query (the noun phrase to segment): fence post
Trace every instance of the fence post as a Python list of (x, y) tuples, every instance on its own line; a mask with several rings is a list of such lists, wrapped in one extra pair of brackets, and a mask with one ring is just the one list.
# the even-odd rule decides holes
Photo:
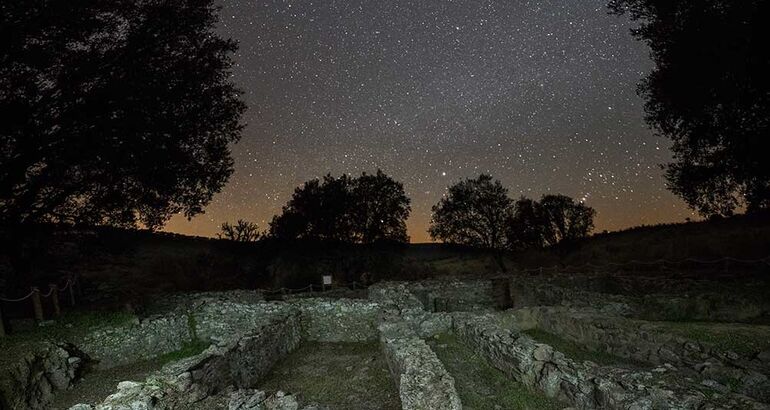
[(2, 304), (0, 301), (0, 338), (2, 338), (6, 336), (6, 331), (5, 331), (3, 314), (2, 309)]
[(69, 284), (68, 288), (70, 301), (71, 306), (75, 307), (75, 299), (74, 282), (71, 278)]
[(32, 301), (33, 307), (34, 317), (36, 321), (43, 321), (43, 312), (40, 295), (40, 290), (36, 287), (31, 287), (32, 295)]
[(542, 275), (543, 273), (543, 268), (541, 265), (539, 268), (539, 274)]
[(49, 284), (52, 300), (54, 312), (54, 316), (56, 317), (60, 317), (61, 313), (60, 305), (59, 303), (59, 299), (58, 288), (56, 284)]

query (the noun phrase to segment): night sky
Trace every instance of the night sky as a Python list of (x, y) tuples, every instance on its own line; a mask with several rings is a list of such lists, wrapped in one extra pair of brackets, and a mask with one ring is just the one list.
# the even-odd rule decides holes
[(232, 147), (237, 169), (229, 183), (201, 215), (191, 221), (175, 216), (166, 230), (213, 237), (222, 222), (245, 218), (265, 227), (300, 183), (327, 174), (373, 172), (378, 168), (402, 182), (413, 203), (408, 232), (414, 242), (428, 241), (427, 229), (431, 209), (451, 183), (486, 172), (501, 180), (513, 197), (524, 195), (538, 199), (543, 193), (561, 193), (580, 199), (597, 210), (596, 231), (621, 229), (641, 224), (680, 221), (693, 216), (683, 202), (667, 191), (659, 165), (670, 159), (667, 140), (654, 136), (643, 122), (643, 101), (635, 92), (636, 83), (652, 68), (647, 47), (630, 36), (628, 18), (607, 15), (606, 0), (552, 1), (497, 0), (493, 1), (385, 0), (259, 1), (226, 0), (222, 5), (220, 33), (240, 42), (233, 74), (249, 107), (244, 119), (247, 125), (240, 143)]

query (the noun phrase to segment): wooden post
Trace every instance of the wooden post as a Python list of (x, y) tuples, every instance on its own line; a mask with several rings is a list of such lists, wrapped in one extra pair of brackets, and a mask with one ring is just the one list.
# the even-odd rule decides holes
[(36, 287), (32, 287), (32, 298), (31, 296), (33, 307), (34, 317), (36, 321), (43, 321), (43, 312), (40, 295), (40, 290)]
[(69, 282), (69, 287), (68, 287), (70, 302), (71, 306), (75, 307), (75, 297), (74, 284), (73, 282)]
[(61, 311), (59, 301), (59, 295), (58, 288), (56, 284), (49, 284), (52, 300), (54, 312), (54, 316), (57, 317), (57, 318), (61, 316)]
[(0, 301), (0, 338), (2, 338), (6, 336), (6, 331), (5, 331), (3, 314), (2, 309), (2, 304)]

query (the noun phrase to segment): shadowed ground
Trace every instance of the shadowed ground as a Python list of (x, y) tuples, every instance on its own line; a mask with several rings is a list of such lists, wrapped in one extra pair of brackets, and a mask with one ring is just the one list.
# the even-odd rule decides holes
[(506, 377), (503, 373), (489, 365), (485, 360), (459, 342), (453, 335), (443, 335), (435, 339), (430, 340), (431, 347), (455, 380), (455, 386), (463, 404), (463, 409), (472, 410), (502, 409), (509, 410), (518, 410), (522, 409), (535, 410), (561, 409), (566, 406), (533, 392)]
[(377, 343), (308, 343), (304, 344), (275, 367), (259, 387), (261, 390), (270, 391), (280, 390), (297, 395), (302, 405), (319, 404), (333, 409), (350, 410), (400, 409), (400, 403), (396, 387), (390, 376), (387, 365)]

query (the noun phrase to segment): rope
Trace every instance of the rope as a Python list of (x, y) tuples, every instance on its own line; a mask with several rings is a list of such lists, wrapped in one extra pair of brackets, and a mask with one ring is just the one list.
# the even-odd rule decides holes
[(25, 300), (33, 295), (35, 291), (29, 291), (31, 292), (23, 297), (15, 299), (9, 299), (0, 297), (0, 301), (9, 302), (19, 302)]

